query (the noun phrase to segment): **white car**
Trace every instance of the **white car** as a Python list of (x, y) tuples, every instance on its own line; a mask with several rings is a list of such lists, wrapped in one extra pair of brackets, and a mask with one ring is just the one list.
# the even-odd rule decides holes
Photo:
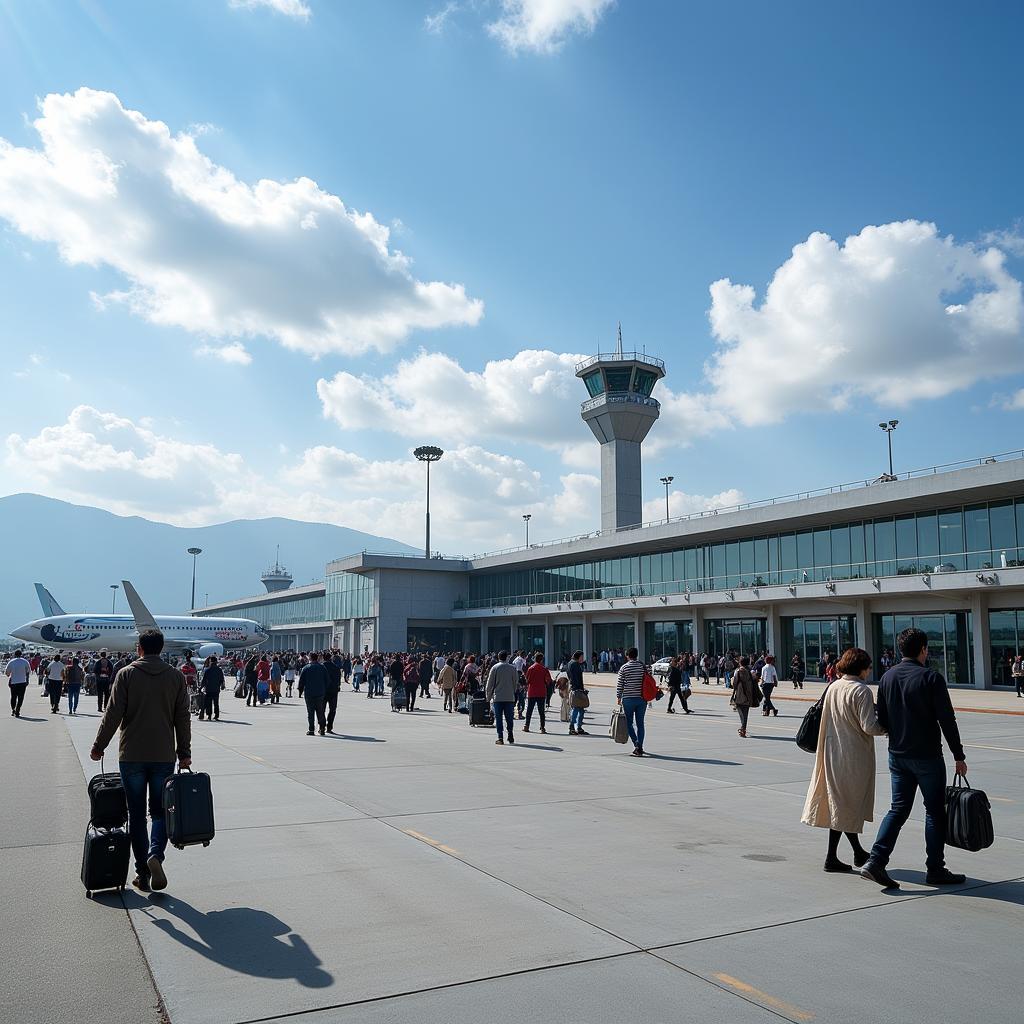
[(657, 660), (651, 667), (652, 675), (664, 677), (668, 675), (671, 667), (671, 658), (667, 657)]

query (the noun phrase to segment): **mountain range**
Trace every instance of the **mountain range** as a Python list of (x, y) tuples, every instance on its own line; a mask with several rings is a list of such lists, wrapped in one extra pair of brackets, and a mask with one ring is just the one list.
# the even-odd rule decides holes
[(279, 518), (234, 521), (198, 528), (183, 528), (139, 518), (119, 516), (96, 508), (76, 505), (35, 494), (21, 493), (0, 498), (0, 635), (42, 614), (32, 584), (42, 582), (67, 612), (103, 612), (109, 610), (113, 593), (119, 613), (128, 611), (122, 591), (111, 592), (110, 585), (128, 578), (155, 614), (186, 614), (191, 604), (192, 556), (186, 552), (190, 546), (203, 549), (197, 560), (196, 606), (265, 592), (259, 575), (275, 562), (275, 549), (280, 545), (280, 560), (292, 574), (296, 586), (322, 579), (326, 562), (363, 549), (412, 553), (414, 549), (401, 542), (334, 525)]

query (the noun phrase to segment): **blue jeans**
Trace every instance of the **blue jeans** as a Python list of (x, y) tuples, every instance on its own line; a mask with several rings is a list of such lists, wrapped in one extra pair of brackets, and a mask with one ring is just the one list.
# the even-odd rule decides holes
[[(136, 871), (146, 877), (149, 873), (147, 862), (149, 856), (154, 856), (163, 861), (167, 844), (167, 839), (162, 799), (165, 781), (174, 773), (175, 762), (122, 762), (118, 764), (127, 799), (129, 822), (129, 833), (135, 858)], [(151, 836), (147, 823), (147, 788), (148, 792), (148, 811), (152, 821)]]
[(628, 734), (635, 747), (642, 749), (645, 736), (645, 729), (644, 720), (648, 704), (641, 696), (622, 699), (622, 707), (626, 718)]
[(79, 702), (81, 684), (68, 683), (67, 688), (67, 694), (69, 706), (69, 712), (73, 713), (76, 712)]
[(923, 796), (926, 814), (925, 821), (926, 865), (929, 871), (939, 870), (945, 866), (944, 850), (946, 825), (945, 804), (946, 770), (943, 758), (915, 759), (889, 754), (889, 767), (891, 776), (892, 800), (891, 808), (883, 820), (870, 854), (871, 861), (882, 867), (886, 866), (896, 844), (901, 829), (909, 817), (919, 788)]
[(574, 729), (578, 730), (582, 728), (584, 721), (584, 715), (585, 709), (581, 708), (571, 707), (570, 712), (570, 718), (569, 725), (570, 729)]
[(507, 725), (509, 737), (512, 738), (513, 732), (514, 710), (515, 703), (511, 701), (494, 701), (492, 705), (495, 718), (495, 723), (498, 739), (504, 739), (503, 724)]

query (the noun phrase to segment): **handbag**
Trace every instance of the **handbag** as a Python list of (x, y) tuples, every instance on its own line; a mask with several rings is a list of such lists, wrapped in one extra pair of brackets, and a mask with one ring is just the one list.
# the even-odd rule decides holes
[(809, 753), (816, 753), (821, 726), (824, 697), (828, 690), (827, 685), (820, 698), (812, 704), (805, 714), (797, 731), (795, 740), (799, 748)]
[(610, 723), (609, 732), (610, 737), (617, 743), (623, 744), (627, 742), (628, 738), (628, 725), (625, 714), (619, 708), (612, 712)]
[(995, 839), (989, 799), (983, 791), (972, 789), (964, 776), (956, 775), (953, 786), (947, 786), (945, 792), (946, 824), (946, 845), (974, 852), (990, 847)]
[(642, 698), (648, 703), (660, 698), (661, 694), (656, 681), (650, 673), (645, 672), (642, 681)]
[(569, 722), (571, 717), (570, 710), (570, 704), (567, 699), (563, 699), (561, 703), (560, 712), (560, 720), (563, 722)]
[(580, 709), (584, 709), (589, 708), (590, 704), (589, 692), (585, 689), (571, 691), (571, 704), (573, 708)]

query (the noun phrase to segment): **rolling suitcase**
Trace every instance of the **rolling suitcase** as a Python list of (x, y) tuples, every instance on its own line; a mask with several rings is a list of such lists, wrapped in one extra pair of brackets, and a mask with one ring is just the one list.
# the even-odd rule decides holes
[(624, 744), (629, 740), (628, 731), (628, 727), (625, 714), (620, 710), (613, 710), (611, 717), (609, 734), (616, 743)]
[(398, 687), (391, 690), (391, 704), (394, 709), (405, 710), (407, 703), (407, 697), (405, 687)]
[(97, 890), (112, 889), (123, 891), (126, 885), (130, 859), (131, 845), (128, 833), (122, 829), (98, 829), (90, 822), (85, 837), (81, 873), (81, 879), (89, 899)]
[(994, 832), (989, 799), (983, 791), (970, 788), (967, 778), (957, 775), (953, 785), (946, 787), (945, 801), (946, 809), (946, 843), (951, 846), (973, 852), (987, 848), (993, 844)]
[(485, 697), (475, 697), (470, 702), (470, 722), (471, 726), (486, 726), (494, 724), (494, 717), (489, 705)]
[(239, 681), (234, 690), (234, 698), (243, 699), (247, 696), (244, 682)]
[(88, 783), (88, 791), (90, 802), (90, 824), (103, 829), (124, 827), (128, 819), (126, 796), (122, 781), (119, 773), (104, 773), (93, 776)]
[(215, 834), (212, 792), (209, 774), (180, 769), (167, 780), (163, 792), (163, 805), (168, 842), (179, 850), (190, 845), (208, 846)]

